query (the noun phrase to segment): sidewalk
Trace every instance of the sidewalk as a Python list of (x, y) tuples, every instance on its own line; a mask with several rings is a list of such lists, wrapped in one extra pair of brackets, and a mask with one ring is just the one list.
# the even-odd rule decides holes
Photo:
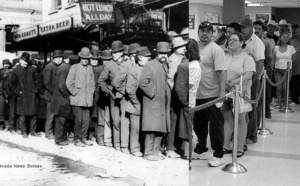
[(29, 138), (25, 139), (20, 135), (14, 134), (10, 134), (10, 132), (0, 131), (0, 138), (1, 140), (27, 147), (40, 151), (67, 158), (100, 168), (106, 170), (107, 173), (116, 173), (122, 176), (128, 176), (143, 180), (144, 180), (145, 186), (154, 186), (158, 185), (173, 186), (182, 186), (189, 185), (189, 178), (188, 161), (180, 159), (171, 159), (167, 158), (164, 160), (153, 162), (147, 161), (141, 158), (126, 154), (116, 151), (112, 148), (102, 146), (98, 146), (95, 141), (93, 146), (82, 147), (78, 147), (73, 144), (70, 144), (66, 146), (59, 146), (55, 145), (54, 140), (49, 140), (44, 137), (31, 137), (29, 134)]

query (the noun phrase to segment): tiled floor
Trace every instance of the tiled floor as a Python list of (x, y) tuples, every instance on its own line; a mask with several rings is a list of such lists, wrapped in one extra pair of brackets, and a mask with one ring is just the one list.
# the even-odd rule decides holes
[[(208, 160), (193, 160), (192, 164), (192, 169), (190, 172), (190, 186), (300, 186), (300, 105), (295, 106), (291, 107), (295, 112), (293, 113), (280, 113), (277, 108), (272, 111), (272, 119), (270, 120), (266, 119), (266, 128), (270, 129), (274, 134), (270, 136), (259, 136), (258, 142), (255, 144), (248, 145), (248, 150), (243, 157), (236, 160), (245, 167), (249, 170), (243, 174), (237, 174), (227, 173), (222, 171), (222, 166), (215, 168), (208, 167), (207, 164)], [(224, 155), (225, 164), (233, 162), (231, 154)], [(209, 153), (210, 157), (212, 157), (212, 151), (210, 148)], [(196, 139), (194, 137), (194, 143), (196, 143)]]

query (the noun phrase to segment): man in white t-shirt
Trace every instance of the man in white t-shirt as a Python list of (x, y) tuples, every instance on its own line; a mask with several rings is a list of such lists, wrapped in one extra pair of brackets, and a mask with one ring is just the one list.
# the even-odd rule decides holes
[[(251, 95), (251, 99), (254, 100), (257, 98), (260, 88), (261, 84), (260, 80), (263, 73), (265, 56), (265, 46), (261, 39), (257, 37), (253, 31), (253, 27), (252, 20), (248, 18), (243, 18), (245, 19), (242, 19), (240, 24), (242, 28), (242, 33), (245, 38), (246, 42), (246, 46), (244, 49), (247, 53), (253, 57), (256, 64), (256, 72), (253, 76), (252, 80)], [(258, 120), (256, 116), (260, 116), (261, 110), (260, 101), (262, 100), (259, 100), (259, 104), (258, 108), (254, 107), (253, 111), (249, 112), (249, 118), (250, 120), (248, 124), (247, 138), (246, 142), (247, 144), (256, 143), (257, 141), (257, 137), (256, 135), (259, 124)], [(256, 115), (254, 114), (256, 111)]]
[[(198, 106), (214, 100), (220, 97), (225, 96), (225, 88), (227, 76), (226, 69), (224, 54), (223, 50), (216, 43), (212, 41), (213, 27), (211, 23), (205, 21), (200, 24), (198, 32), (200, 41), (199, 44), (199, 51), (201, 60), (200, 64), (202, 73), (201, 74), (201, 80), (197, 91), (196, 102), (196, 106)], [(220, 108), (216, 107), (216, 105), (214, 105), (195, 112), (194, 119), (194, 130), (198, 138), (198, 142), (194, 150), (195, 156), (200, 159), (207, 159), (207, 153), (208, 149), (206, 146), (207, 142), (208, 130), (209, 127), (209, 132), (210, 136), (211, 146), (214, 151), (213, 155), (213, 159), (208, 163), (209, 166), (216, 167), (224, 164), (223, 159), (223, 129), (223, 117)], [(208, 128), (208, 123), (210, 124)]]

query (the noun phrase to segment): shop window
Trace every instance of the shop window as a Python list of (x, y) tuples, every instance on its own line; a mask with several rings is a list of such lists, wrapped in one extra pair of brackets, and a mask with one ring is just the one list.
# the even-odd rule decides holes
[(79, 0), (68, 0), (68, 5), (72, 5), (73, 4), (78, 3)]
[(62, 8), (61, 1), (62, 0), (52, 0), (51, 5), (51, 10), (54, 11)]

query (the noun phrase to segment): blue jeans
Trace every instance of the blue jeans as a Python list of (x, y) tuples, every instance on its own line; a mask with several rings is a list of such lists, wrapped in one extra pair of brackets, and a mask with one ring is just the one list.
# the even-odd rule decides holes
[[(207, 146), (208, 126), (208, 122), (210, 122), (209, 132), (210, 136), (211, 146), (214, 151), (213, 156), (218, 158), (222, 158), (224, 153), (223, 152), (224, 130), (224, 124), (223, 117), (221, 111), (221, 109), (216, 107), (217, 106), (213, 105), (209, 107), (199, 111), (195, 112), (194, 117), (194, 128), (193, 126), (194, 131), (198, 138), (198, 143), (196, 147), (200, 153), (205, 152), (209, 149), (205, 146)], [(196, 102), (196, 106), (204, 104), (213, 100), (217, 98), (207, 98), (205, 99), (197, 99)]]

